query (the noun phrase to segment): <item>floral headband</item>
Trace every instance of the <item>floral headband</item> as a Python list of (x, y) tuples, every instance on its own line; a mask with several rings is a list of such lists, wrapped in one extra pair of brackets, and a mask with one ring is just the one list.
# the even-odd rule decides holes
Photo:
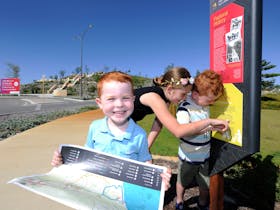
[(175, 80), (172, 76), (171, 81), (167, 81), (167, 80), (161, 84), (163, 85), (167, 85), (169, 84), (177, 86), (181, 85), (184, 86), (190, 85), (194, 84), (194, 79), (193, 77), (187, 78), (180, 78), (180, 80)]
[(184, 86), (188, 85), (189, 83), (190, 85), (194, 84), (194, 78), (192, 77), (188, 78), (181, 78), (180, 81), (177, 81), (176, 85), (179, 85), (180, 83)]

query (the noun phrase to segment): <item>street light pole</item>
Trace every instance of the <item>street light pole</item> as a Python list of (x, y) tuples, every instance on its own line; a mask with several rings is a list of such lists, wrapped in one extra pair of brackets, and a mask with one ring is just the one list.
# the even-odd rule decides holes
[(90, 24), (89, 24), (87, 28), (82, 32), (78, 35), (75, 37), (80, 40), (80, 57), (81, 55), (80, 60), (80, 78), (81, 76), (80, 81), (80, 98), (83, 99), (83, 52), (84, 38), (86, 34), (89, 30), (90, 29), (94, 26)]

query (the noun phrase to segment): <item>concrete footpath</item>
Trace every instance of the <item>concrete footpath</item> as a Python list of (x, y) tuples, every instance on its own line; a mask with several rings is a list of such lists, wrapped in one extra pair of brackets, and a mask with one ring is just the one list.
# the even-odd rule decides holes
[(11, 179), (23, 176), (27, 176), (37, 174), (41, 174), (49, 172), (52, 168), (50, 163), (55, 149), (61, 144), (70, 144), (83, 145), (85, 144), (88, 128), (92, 120), (103, 117), (101, 110), (94, 110), (66, 117), (41, 125), (1, 141), (0, 142), (0, 210), (7, 210), (66, 210), (73, 209), (54, 201), (26, 190), (13, 184), (7, 184)]

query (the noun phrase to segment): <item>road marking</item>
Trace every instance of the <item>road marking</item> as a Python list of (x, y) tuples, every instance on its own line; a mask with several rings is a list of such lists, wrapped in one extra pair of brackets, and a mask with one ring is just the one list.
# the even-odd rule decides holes
[(27, 99), (20, 99), (22, 100), (30, 103), (31, 104), (37, 104), (31, 100)]
[(71, 101), (83, 102), (85, 100), (71, 98), (64, 98), (64, 100), (71, 100), (69, 101), (73, 100)]

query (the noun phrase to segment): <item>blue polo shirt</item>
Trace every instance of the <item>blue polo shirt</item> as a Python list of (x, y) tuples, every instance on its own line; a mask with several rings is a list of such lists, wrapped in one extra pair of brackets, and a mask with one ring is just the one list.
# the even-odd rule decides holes
[(116, 136), (112, 134), (108, 127), (107, 122), (107, 117), (102, 118), (104, 119), (99, 119), (92, 122), (90, 126), (85, 147), (91, 148), (99, 151), (104, 152), (126, 158), (139, 161), (144, 162), (148, 161), (152, 159), (152, 157), (148, 149), (148, 143), (146, 134), (145, 130), (138, 125), (130, 118), (129, 121), (128, 127), (125, 132), (122, 136)]

